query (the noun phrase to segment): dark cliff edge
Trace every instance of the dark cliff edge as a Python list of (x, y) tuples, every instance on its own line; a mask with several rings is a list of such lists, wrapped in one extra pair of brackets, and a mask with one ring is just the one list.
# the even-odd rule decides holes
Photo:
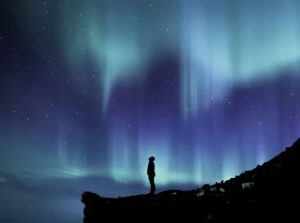
[(272, 221), (297, 222), (300, 216), (299, 199), (300, 190), (299, 186), (300, 144), (300, 137), (294, 144), (269, 161), (226, 181), (222, 181), (212, 185), (205, 185), (200, 188), (188, 191), (172, 190), (162, 192), (155, 195), (140, 195), (117, 198), (105, 198), (91, 192), (84, 192), (82, 195), (82, 201), (85, 206), (83, 223), (89, 223), (104, 222), (108, 220), (121, 220), (125, 221), (129, 220), (150, 221), (171, 220), (187, 222), (197, 222), (244, 221), (248, 222), (259, 221)]

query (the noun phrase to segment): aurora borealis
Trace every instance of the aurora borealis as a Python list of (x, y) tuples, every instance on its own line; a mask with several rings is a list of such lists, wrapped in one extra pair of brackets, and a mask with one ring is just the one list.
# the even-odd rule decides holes
[[(5, 0), (0, 2), (0, 158), (0, 187), (5, 194), (13, 193), (16, 200), (22, 201), (19, 205), (1, 203), (0, 220), (8, 222), (33, 222), (33, 217), (21, 213), (14, 218), (7, 216), (10, 210), (21, 209), (22, 204), (33, 197), (37, 202), (46, 193), (55, 196), (56, 192), (66, 198), (60, 204), (72, 212), (76, 209), (69, 203), (80, 202), (80, 193), (84, 190), (91, 190), (105, 196), (118, 196), (148, 192), (148, 180), (146, 174), (148, 156), (156, 156), (156, 182), (158, 191), (178, 185), (199, 185), (227, 179), (268, 160), (288, 146), (300, 136), (300, 2), (296, 0), (69, 0), (38, 1)], [(50, 196), (47, 208), (55, 211), (56, 203)]]

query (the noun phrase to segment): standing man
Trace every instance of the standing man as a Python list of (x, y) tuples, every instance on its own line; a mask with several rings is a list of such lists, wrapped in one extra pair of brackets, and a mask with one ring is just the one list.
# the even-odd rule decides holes
[(155, 173), (155, 166), (154, 162), (155, 158), (156, 157), (152, 156), (150, 158), (149, 156), (149, 161), (147, 171), (148, 176), (151, 188), (150, 193), (151, 195), (155, 194), (155, 190), (156, 190), (154, 181)]

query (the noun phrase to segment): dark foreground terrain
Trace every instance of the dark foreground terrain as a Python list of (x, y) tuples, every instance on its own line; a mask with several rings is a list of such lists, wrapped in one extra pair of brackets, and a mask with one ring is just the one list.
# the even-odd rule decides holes
[(299, 199), (300, 189), (299, 185), (300, 145), (300, 138), (292, 146), (288, 147), (281, 153), (269, 161), (239, 175), (224, 182), (220, 182), (213, 185), (205, 185), (201, 188), (188, 191), (183, 191), (175, 190), (165, 191), (155, 195), (141, 195), (118, 198), (104, 198), (92, 192), (84, 192), (82, 195), (82, 201), (85, 205), (84, 212), (84, 223), (108, 222), (118, 220), (124, 222), (128, 222), (128, 220), (135, 220), (141, 222), (155, 221), (196, 222), (258, 222), (265, 221), (269, 222), (273, 221), (280, 222), (299, 222), (300, 210)]

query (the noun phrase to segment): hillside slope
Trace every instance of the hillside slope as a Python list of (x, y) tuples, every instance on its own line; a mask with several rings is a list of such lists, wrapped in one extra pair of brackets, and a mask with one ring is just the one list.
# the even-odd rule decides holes
[(117, 220), (137, 220), (141, 221), (166, 220), (181, 220), (187, 222), (196, 221), (201, 222), (240, 221), (262, 221), (281, 220), (285, 222), (296, 221), (299, 219), (298, 206), (300, 190), (299, 185), (300, 143), (300, 137), (292, 146), (288, 147), (281, 153), (269, 161), (224, 182), (224, 181), (211, 185), (205, 185), (201, 188), (188, 191), (171, 190), (162, 192), (153, 196), (147, 195), (141, 195), (118, 198), (104, 198), (92, 192), (84, 192), (82, 195), (82, 201), (85, 205), (84, 212), (84, 223), (94, 223), (103, 221), (104, 219)]

